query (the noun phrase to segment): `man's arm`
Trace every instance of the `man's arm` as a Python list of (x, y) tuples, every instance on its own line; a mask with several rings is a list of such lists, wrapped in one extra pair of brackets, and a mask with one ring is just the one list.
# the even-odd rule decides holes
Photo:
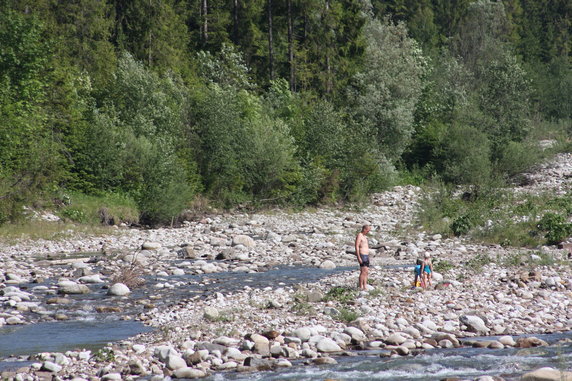
[(358, 233), (358, 234), (355, 241), (355, 248), (356, 254), (359, 264), (363, 263), (362, 262), (361, 256), (360, 253), (360, 245), (362, 237), (363, 237), (361, 233)]

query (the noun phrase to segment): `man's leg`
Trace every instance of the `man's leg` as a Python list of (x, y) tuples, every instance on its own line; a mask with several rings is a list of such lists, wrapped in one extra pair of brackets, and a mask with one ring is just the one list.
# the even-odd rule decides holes
[(367, 266), (363, 266), (361, 267), (360, 276), (360, 281), (359, 283), (360, 289), (365, 290), (367, 289), (368, 268)]

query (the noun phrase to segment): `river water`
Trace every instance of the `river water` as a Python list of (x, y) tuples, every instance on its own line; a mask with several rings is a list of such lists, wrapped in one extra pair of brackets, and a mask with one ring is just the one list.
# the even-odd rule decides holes
[[(290, 380), (303, 381), (322, 381), (326, 379), (356, 381), (387, 380), (414, 380), (435, 381), (450, 377), (473, 379), (481, 375), (500, 376), (508, 380), (518, 380), (523, 373), (545, 366), (566, 370), (572, 369), (572, 332), (545, 335), (535, 335), (551, 344), (550, 346), (523, 349), (515, 348), (494, 349), (476, 348), (435, 349), (415, 356), (390, 358), (380, 357), (378, 351), (359, 351), (357, 356), (337, 357), (338, 365), (300, 366), (295, 361), (293, 367), (271, 372), (241, 373), (218, 373), (205, 379), (209, 381), (245, 380), (284, 381)], [(488, 336), (486, 340), (494, 339)]]

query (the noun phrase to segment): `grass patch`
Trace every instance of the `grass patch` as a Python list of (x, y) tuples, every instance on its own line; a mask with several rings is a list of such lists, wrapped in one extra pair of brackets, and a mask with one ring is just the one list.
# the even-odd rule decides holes
[(433, 263), (433, 267), (434, 271), (441, 273), (448, 271), (455, 268), (455, 265), (454, 265), (450, 262), (446, 260), (434, 260)]
[(316, 309), (309, 303), (307, 295), (303, 294), (295, 294), (293, 297), (293, 301), (294, 303), (291, 309), (291, 311), (299, 315), (313, 315), (316, 313)]
[(471, 258), (467, 263), (467, 267), (473, 270), (478, 272), (479, 271), (486, 265), (494, 262), (494, 260), (487, 254), (479, 254)]
[(335, 315), (336, 320), (341, 321), (339, 322), (349, 323), (354, 321), (360, 317), (360, 314), (354, 310), (345, 308), (340, 308), (339, 310), (339, 314)]
[(337, 286), (330, 289), (326, 294), (323, 301), (336, 301), (343, 304), (352, 304), (357, 296), (357, 292), (354, 288), (339, 286)]
[(53, 222), (37, 220), (30, 220), (16, 223), (8, 223), (0, 226), (0, 237), (8, 243), (15, 242), (20, 239), (41, 240), (50, 240), (55, 241), (67, 239), (81, 235), (87, 234), (96, 236), (111, 235), (116, 234), (116, 231), (107, 226), (78, 225), (70, 222)]
[(122, 223), (131, 224), (135, 224), (139, 222), (139, 211), (134, 200), (125, 195), (112, 193), (108, 193), (97, 196), (78, 193), (69, 193), (69, 200), (57, 210), (57, 214), (63, 219), (84, 224), (97, 225), (95, 224), (116, 225)]

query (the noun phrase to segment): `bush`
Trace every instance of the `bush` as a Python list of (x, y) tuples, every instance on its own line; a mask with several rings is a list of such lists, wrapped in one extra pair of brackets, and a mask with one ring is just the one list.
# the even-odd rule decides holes
[(563, 216), (553, 213), (546, 213), (537, 224), (538, 229), (545, 232), (546, 243), (550, 245), (557, 244), (561, 242), (571, 234), (572, 230), (572, 224), (566, 222), (566, 220)]
[(470, 220), (469, 216), (465, 215), (462, 215), (454, 220), (451, 224), (450, 227), (451, 230), (455, 236), (459, 236), (468, 233), (472, 226), (471, 220)]

